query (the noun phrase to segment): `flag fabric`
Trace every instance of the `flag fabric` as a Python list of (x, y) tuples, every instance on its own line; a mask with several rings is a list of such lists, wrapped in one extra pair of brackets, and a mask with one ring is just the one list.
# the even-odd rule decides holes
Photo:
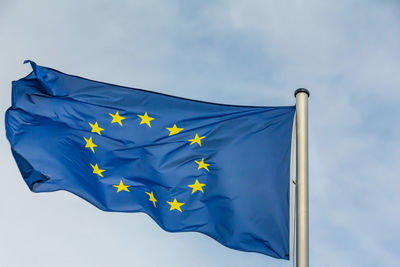
[(208, 235), (227, 247), (245, 251), (257, 252), (283, 259), (289, 259), (289, 178), (292, 132), (295, 107), (261, 107), (224, 105), (191, 100), (138, 89), (108, 84), (65, 74), (29, 61), (33, 70), (28, 76), (12, 83), (12, 104), (6, 113), (6, 132), (15, 160), (26, 183), (32, 192), (46, 192), (66, 190), (88, 201), (100, 209), (106, 211), (131, 212), (145, 212), (161, 227), (170, 232), (196, 231)]

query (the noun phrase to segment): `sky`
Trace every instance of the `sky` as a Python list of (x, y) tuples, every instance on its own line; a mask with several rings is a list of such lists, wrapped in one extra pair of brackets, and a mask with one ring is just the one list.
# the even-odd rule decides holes
[[(399, 168), (400, 156), (400, 74), (400, 2), (396, 0), (256, 1), (177, 1), (105, 1), (22, 1), (0, 0), (0, 103), (3, 114), (11, 103), (11, 81), (24, 77), (31, 71), (30, 66), (21, 64), (26, 59), (71, 74), (120, 85), (147, 89), (188, 98), (229, 104), (275, 106), (295, 104), (294, 90), (302, 86), (310, 90), (309, 111), (310, 266), (400, 266), (400, 193)], [(146, 215), (139, 213), (105, 213), (76, 196), (63, 192), (32, 194), (19, 173), (5, 136), (4, 115), (0, 119), (0, 158), (1, 179), (0, 194), (0, 266), (12, 267), (21, 266), (221, 266), (293, 266), (293, 262), (279, 260), (260, 254), (242, 252), (226, 248), (207, 236), (197, 233), (166, 233)]]

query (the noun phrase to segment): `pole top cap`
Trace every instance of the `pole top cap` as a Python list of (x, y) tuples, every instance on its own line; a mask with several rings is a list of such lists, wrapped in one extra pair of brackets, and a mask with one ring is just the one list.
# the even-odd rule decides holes
[(310, 92), (305, 88), (298, 88), (295, 92), (294, 94), (295, 98), (297, 94), (300, 93), (306, 93), (308, 97), (310, 96)]

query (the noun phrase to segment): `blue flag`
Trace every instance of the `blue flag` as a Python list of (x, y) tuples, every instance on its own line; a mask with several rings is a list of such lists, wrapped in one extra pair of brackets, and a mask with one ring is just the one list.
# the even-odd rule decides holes
[(6, 113), (6, 130), (14, 158), (26, 183), (33, 192), (68, 191), (88, 201), (102, 210), (125, 212), (145, 212), (166, 231), (177, 232), (194, 231), (204, 233), (228, 247), (240, 250), (257, 252), (283, 259), (289, 259), (289, 178), (292, 131), (295, 107), (259, 107), (223, 105), (185, 99), (139, 89), (130, 88), (103, 83), (65, 74), (29, 61), (34, 69), (29, 75), (12, 83), (12, 104)]

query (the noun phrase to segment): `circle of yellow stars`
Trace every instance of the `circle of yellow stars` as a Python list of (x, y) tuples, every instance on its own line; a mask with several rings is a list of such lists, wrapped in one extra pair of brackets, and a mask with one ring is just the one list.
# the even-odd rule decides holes
[[(143, 114), (136, 114), (141, 120), (139, 124), (151, 128), (151, 122), (156, 119), (150, 116), (149, 116), (147, 112)], [(197, 178), (194, 183), (187, 186), (192, 189), (191, 194), (198, 192), (204, 193), (203, 187), (207, 185), (199, 182)], [(176, 210), (182, 212), (181, 206), (182, 206), (186, 203), (180, 202), (174, 197), (173, 201), (166, 201), (166, 203), (170, 205), (170, 211)], [(121, 122), (127, 118), (122, 116), (121, 116), (117, 110), (115, 114), (110, 113), (108, 114), (112, 117), (111, 124), (118, 123), (120, 127), (123, 127), (123, 122)], [(199, 136), (197, 132), (192, 139), (188, 139), (187, 141), (190, 142), (189, 146), (195, 145), (202, 146), (202, 140), (207, 136)], [(122, 178), (118, 185), (111, 185), (116, 188), (116, 192), (118, 193), (122, 191), (130, 192), (129, 188), (133, 186), (124, 184)], [(85, 147), (90, 149), (94, 153), (97, 146), (93, 140), (93, 136), (89, 137), (90, 138), (83, 137), (84, 141), (86, 142)], [(198, 165), (197, 168), (198, 170), (205, 169), (208, 173), (210, 164), (205, 162), (203, 157), (201, 159), (193, 161)], [(181, 128), (174, 124), (172, 125), (174, 126), (165, 128), (169, 131), (168, 136), (172, 136), (180, 133), (185, 128)], [(101, 132), (105, 130), (99, 126), (97, 121), (93, 123), (89, 122), (91, 129), (91, 133), (95, 133), (101, 136)], [(102, 178), (104, 177), (103, 172), (106, 172), (106, 170), (100, 168), (97, 163), (95, 164), (90, 164), (93, 169), (93, 174), (95, 174)], [(154, 208), (157, 208), (157, 203), (158, 201), (154, 195), (153, 191), (145, 192), (149, 198), (148, 200), (153, 204)]]

